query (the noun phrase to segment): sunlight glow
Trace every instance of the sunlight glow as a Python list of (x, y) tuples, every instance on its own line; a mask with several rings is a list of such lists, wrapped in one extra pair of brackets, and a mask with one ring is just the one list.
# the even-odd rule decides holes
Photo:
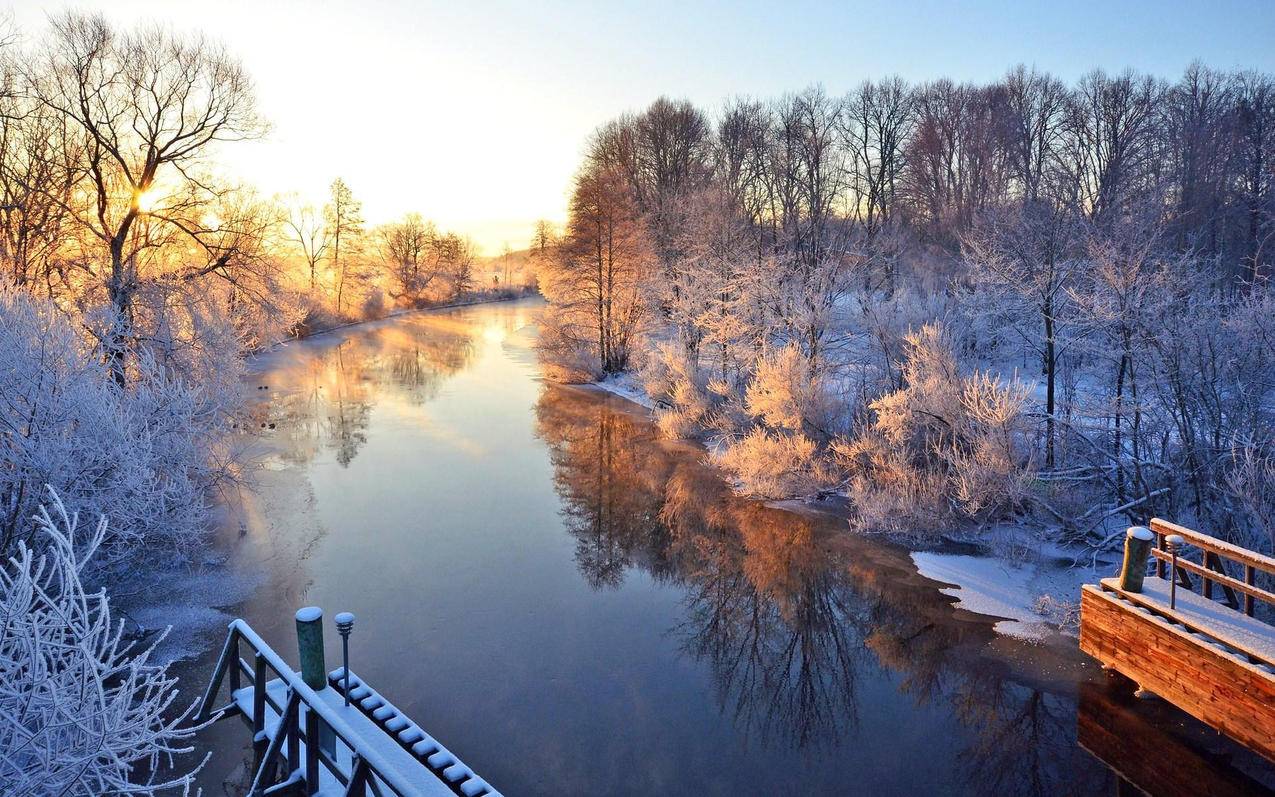
[(151, 213), (158, 203), (161, 197), (161, 193), (154, 187), (153, 187), (137, 194), (134, 201), (137, 208), (141, 213), (146, 214)]

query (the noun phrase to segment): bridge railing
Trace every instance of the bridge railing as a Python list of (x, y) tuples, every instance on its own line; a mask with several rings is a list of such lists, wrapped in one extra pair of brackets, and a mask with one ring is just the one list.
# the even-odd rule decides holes
[[(245, 675), (253, 681), (251, 714), (247, 719), (252, 729), (256, 760), (251, 796), (283, 793), (301, 786), (304, 794), (314, 794), (319, 788), (321, 768), (345, 788), (345, 794), (363, 797), (370, 791), (379, 797), (386, 793), (408, 797), (424, 794), (420, 785), (409, 780), (373, 745), (359, 744), (359, 736), (329, 703), (325, 702), (245, 621), (237, 619), (231, 624), (213, 676), (199, 705), (195, 721), (218, 720), (244, 713), (235, 695), (242, 688)], [(348, 769), (337, 761), (334, 753), (324, 749), (325, 729), (351, 753)], [(268, 690), (271, 673), (287, 687), (281, 704)], [(223, 683), (228, 681), (230, 702), (219, 708), (213, 708)], [(273, 731), (267, 736), (267, 705), (279, 718)], [(291, 769), (280, 780), (277, 769), (282, 757)], [(240, 656), (243, 644), (253, 652), (251, 665)], [(304, 762), (298, 762), (304, 741)]]
[[(1275, 594), (1256, 584), (1256, 575), (1259, 571), (1275, 578), (1275, 559), (1159, 518), (1153, 518), (1149, 526), (1156, 537), (1156, 545), (1152, 551), (1158, 576), (1164, 579), (1174, 560), (1165, 538), (1177, 534), (1200, 552), (1201, 561), (1197, 563), (1184, 558), (1180, 554), (1176, 559), (1177, 573), (1173, 574), (1189, 589), (1193, 588), (1191, 573), (1201, 579), (1203, 596), (1212, 600), (1215, 584), (1222, 588), (1228, 606), (1240, 611), (1239, 595), (1243, 596), (1243, 612), (1250, 617), (1254, 615), (1255, 601), (1261, 601), (1275, 608)], [(1235, 563), (1243, 578), (1232, 577), (1226, 569), (1226, 562)]]

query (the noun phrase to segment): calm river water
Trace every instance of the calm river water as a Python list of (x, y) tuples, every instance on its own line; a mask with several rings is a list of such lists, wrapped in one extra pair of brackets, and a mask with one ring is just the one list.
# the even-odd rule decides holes
[[(1178, 777), (1201, 793), (1259, 792), (1268, 772), (1226, 742), (1159, 702), (1123, 699), (1065, 637), (1037, 644), (994, 634), (991, 619), (955, 609), (899, 547), (851, 535), (835, 515), (787, 511), (732, 497), (693, 446), (659, 441), (642, 408), (597, 391), (543, 382), (532, 350), (538, 302), (524, 301), (409, 315), (292, 344), (257, 361), (251, 382), (264, 465), (228, 527), (229, 569), (257, 585), (224, 609), (245, 618), (290, 661), (297, 661), (292, 613), (303, 604), (356, 613), (351, 666), (505, 794), (1111, 794), (1120, 786), (1112, 768), (1170, 794)], [(249, 733), (235, 720), (204, 732), (200, 745), (214, 753), (203, 778), (205, 794), (236, 793), (223, 779), (241, 779)], [(181, 665), (189, 688), (208, 676), (215, 653)], [(338, 666), (339, 643), (328, 619), (328, 665)]]

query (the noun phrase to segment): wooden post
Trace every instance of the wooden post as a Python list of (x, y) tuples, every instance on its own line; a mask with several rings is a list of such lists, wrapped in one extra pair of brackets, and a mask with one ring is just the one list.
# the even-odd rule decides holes
[(1136, 593), (1141, 592), (1146, 571), (1146, 564), (1155, 535), (1150, 529), (1140, 526), (1128, 528), (1126, 535), (1122, 567), (1119, 577), (1119, 585), (1122, 590)]
[[(1255, 583), (1255, 570), (1254, 566), (1250, 564), (1245, 564), (1245, 584), (1252, 587)], [(1246, 593), (1244, 599), (1244, 613), (1251, 617), (1254, 613), (1254, 597), (1250, 594)]]
[[(1180, 551), (1185, 544), (1185, 539), (1180, 535), (1173, 534), (1166, 537), (1165, 542), (1172, 558), (1171, 565), (1170, 588), (1170, 609), (1176, 609), (1176, 597), (1178, 565), (1178, 555)], [(1206, 577), (1205, 582), (1207, 588), (1209, 581)]]
[(301, 609), (296, 613), (296, 625), (302, 678), (306, 685), (317, 692), (327, 687), (327, 680), (324, 653), (322, 619), (323, 615), (321, 608), (312, 606)]

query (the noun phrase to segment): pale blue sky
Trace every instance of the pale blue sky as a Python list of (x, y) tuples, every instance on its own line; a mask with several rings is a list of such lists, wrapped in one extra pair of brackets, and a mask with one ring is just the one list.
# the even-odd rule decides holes
[[(320, 200), (330, 179), (340, 174), (363, 200), (369, 221), (383, 221), (413, 209), (472, 236), (491, 254), (507, 240), (516, 248), (525, 244), (535, 217), (563, 218), (566, 189), (588, 132), (617, 113), (642, 106), (662, 93), (691, 99), (711, 110), (732, 94), (771, 96), (818, 82), (837, 94), (868, 78), (896, 73), (915, 81), (943, 76), (976, 82), (994, 79), (1015, 63), (1033, 64), (1070, 81), (1097, 65), (1114, 71), (1129, 66), (1173, 78), (1195, 57), (1221, 68), (1243, 67), (1275, 72), (1275, 0), (1222, 2), (908, 2), (768, 3), (404, 2), (171, 2), (119, 0), (75, 7), (101, 9), (117, 22), (162, 21), (179, 30), (200, 29), (225, 41), (255, 76), (262, 109), (275, 125), (270, 138), (224, 154), (232, 170), (271, 193), (296, 190)], [(48, 12), (64, 4), (18, 3), (14, 15), (29, 36), (39, 31)]]

